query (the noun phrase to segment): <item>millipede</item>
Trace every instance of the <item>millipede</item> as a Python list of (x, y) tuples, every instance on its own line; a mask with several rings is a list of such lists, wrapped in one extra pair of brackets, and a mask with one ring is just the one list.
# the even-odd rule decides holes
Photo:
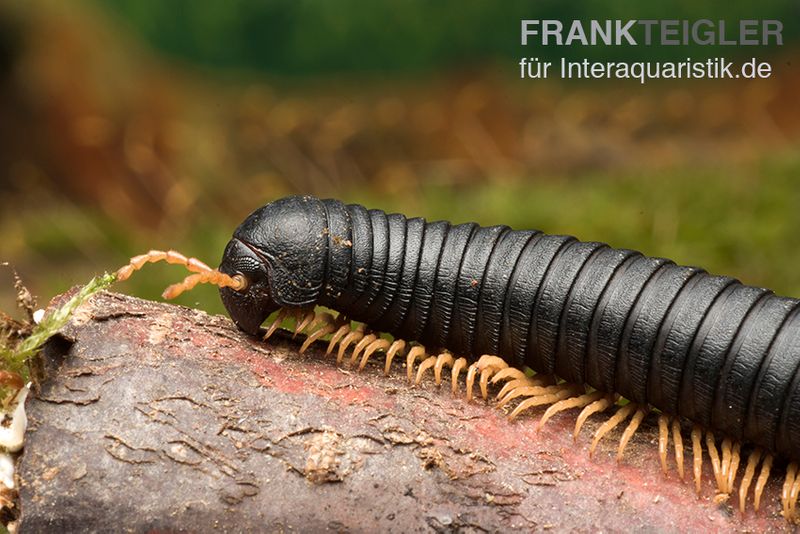
[(684, 478), (685, 448), (691, 448), (690, 462), (696, 489), (700, 493), (703, 461), (710, 459), (719, 503), (734, 496), (738, 483), (738, 506), (743, 514), (752, 487), (753, 508), (757, 511), (774, 463), (786, 464), (780, 512), (789, 521), (798, 522), (796, 504), (800, 490), (800, 301), (692, 267), (595, 242), (583, 242), (573, 237), (498, 226), (434, 222), (311, 196), (291, 196), (258, 208), (235, 230), (217, 269), (174, 251), (154, 251), (135, 257), (116, 273), (121, 281), (148, 263), (162, 261), (185, 265), (192, 273), (163, 293), (169, 299), (203, 282), (219, 285), (222, 302), (236, 325), (246, 333), (268, 339), (287, 318), (296, 318), (294, 332), (307, 334), (301, 352), (317, 341), (327, 342), (327, 353), (362, 370), (374, 354), (383, 353), (387, 375), (395, 358), (404, 358), (409, 380), (419, 383), (428, 372), (439, 385), (447, 368), (453, 392), (457, 392), (463, 375), (469, 401), (476, 383), (484, 400), (489, 398), (489, 384), (497, 385), (497, 406), (507, 408), (511, 419), (540, 406), (539, 428), (557, 412), (579, 409), (574, 432), (576, 439), (587, 418), (608, 414), (591, 439), (590, 454), (608, 433), (623, 424), (617, 459), (648, 414), (657, 413), (660, 466), (666, 472), (671, 438), (679, 477)]

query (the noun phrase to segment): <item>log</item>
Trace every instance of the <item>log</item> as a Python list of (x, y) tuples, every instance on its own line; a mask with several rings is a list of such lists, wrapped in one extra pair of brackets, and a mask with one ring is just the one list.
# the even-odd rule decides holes
[(173, 531), (310, 531), (463, 532), (556, 530), (673, 532), (789, 529), (779, 514), (780, 480), (771, 480), (760, 513), (734, 511), (730, 504), (715, 505), (711, 470), (706, 460), (702, 497), (696, 496), (692, 482), (680, 482), (674, 469), (666, 476), (660, 472), (654, 416), (648, 417), (618, 466), (614, 459), (619, 432), (601, 443), (592, 460), (587, 453), (592, 434), (603, 418), (592, 418), (576, 443), (572, 439), (575, 412), (557, 415), (538, 433), (531, 414), (510, 423), (503, 412), (481, 400), (468, 402), (462, 396), (452, 397), (448, 386), (437, 387), (430, 379), (415, 387), (408, 384), (403, 367), (397, 362), (390, 377), (383, 376), (381, 358), (374, 358), (362, 373), (335, 364), (319, 342), (303, 355), (297, 352), (300, 342), (283, 333), (266, 343), (239, 332), (227, 318), (192, 309), (103, 292), (81, 307), (61, 335), (49, 342), (43, 354), (44, 378), (27, 405), (30, 427), (18, 466), (22, 532)]

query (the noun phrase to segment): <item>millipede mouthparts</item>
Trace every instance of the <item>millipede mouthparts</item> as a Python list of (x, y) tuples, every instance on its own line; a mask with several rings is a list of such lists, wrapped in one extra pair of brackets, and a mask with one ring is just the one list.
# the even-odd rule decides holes
[[(185, 265), (193, 274), (164, 292), (169, 298), (200, 283), (218, 284), (224, 305), (239, 328), (252, 335), (262, 334), (262, 323), (278, 312), (261, 337), (268, 339), (287, 317), (296, 318), (295, 333), (307, 333), (301, 352), (320, 339), (341, 364), (349, 353), (349, 364), (363, 369), (372, 355), (383, 352), (387, 375), (395, 358), (405, 358), (409, 380), (419, 383), (429, 370), (438, 384), (448, 368), (453, 393), (465, 375), (466, 399), (472, 399), (475, 383), (486, 400), (489, 384), (498, 384), (497, 406), (509, 407), (511, 419), (538, 406), (544, 408), (538, 426), (560, 411), (580, 409), (574, 430), (576, 438), (589, 416), (614, 411), (596, 431), (589, 452), (612, 430), (623, 424), (617, 459), (649, 412), (658, 411), (659, 455), (665, 473), (670, 439), (680, 477), (684, 476), (684, 438), (691, 442), (691, 471), (699, 494), (704, 458), (710, 459), (720, 502), (731, 498), (738, 489), (738, 506), (743, 513), (749, 494), (757, 511), (774, 463), (788, 461), (781, 500), (783, 517), (795, 523), (800, 517), (796, 507), (800, 486), (800, 301), (742, 284), (738, 280), (608, 245), (534, 231), (410, 218), (328, 199), (294, 196), (272, 202), (252, 213), (235, 231), (217, 270), (176, 252), (151, 251), (117, 271), (122, 280), (149, 262), (164, 261)], [(681, 421), (691, 422), (690, 436), (682, 434)], [(314, 312), (316, 305), (339, 313)]]

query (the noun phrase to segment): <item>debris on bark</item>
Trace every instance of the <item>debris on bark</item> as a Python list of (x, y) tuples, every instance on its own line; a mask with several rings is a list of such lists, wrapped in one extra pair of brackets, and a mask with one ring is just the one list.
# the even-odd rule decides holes
[(615, 462), (616, 445), (611, 439), (602, 442), (593, 460), (588, 459), (589, 435), (598, 423), (588, 424), (576, 444), (572, 439), (573, 414), (559, 414), (538, 433), (530, 416), (510, 423), (502, 412), (481, 401), (468, 402), (429, 382), (410, 387), (399, 364), (391, 377), (384, 377), (378, 357), (362, 373), (339, 367), (316, 346), (301, 356), (298, 342), (284, 334), (265, 343), (240, 333), (227, 318), (103, 291), (81, 307), (60, 335), (48, 342), (43, 357), (44, 378), (28, 403), (29, 432), (18, 466), (22, 532), (75, 531), (382, 531), (470, 532), (523, 530), (687, 531), (782, 530), (789, 528), (778, 514), (780, 481), (771, 480), (759, 514), (749, 509), (744, 518), (729, 505), (714, 505), (713, 475), (708, 465), (701, 498), (696, 497), (693, 484), (661, 474), (652, 420), (633, 439), (621, 464)]

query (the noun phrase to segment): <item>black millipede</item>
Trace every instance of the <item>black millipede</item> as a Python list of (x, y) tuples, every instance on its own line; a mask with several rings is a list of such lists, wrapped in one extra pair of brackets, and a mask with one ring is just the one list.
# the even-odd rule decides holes
[[(573, 237), (466, 223), (429, 222), (332, 200), (293, 195), (258, 208), (236, 229), (216, 270), (176, 252), (154, 251), (134, 258), (117, 273), (122, 280), (150, 261), (184, 264), (194, 273), (165, 291), (167, 299), (202, 282), (216, 283), (231, 319), (246, 333), (257, 336), (269, 315), (279, 312), (262, 337), (267, 338), (291, 315), (297, 318), (296, 331), (308, 334), (301, 350), (329, 335), (328, 354), (336, 350), (339, 363), (352, 345), (351, 363), (363, 368), (374, 352), (385, 352), (387, 374), (394, 356), (404, 355), (410, 380), (417, 360), (416, 382), (431, 368), (438, 384), (444, 367), (450, 367), (453, 392), (461, 373), (466, 371), (467, 399), (471, 399), (476, 378), (486, 399), (488, 382), (504, 384), (497, 397), (501, 407), (514, 403), (511, 418), (535, 406), (548, 406), (538, 425), (562, 410), (581, 408), (574, 435), (591, 415), (614, 409), (614, 413), (596, 431), (590, 451), (612, 429), (627, 421), (618, 449), (618, 458), (643, 419), (654, 408), (658, 413), (661, 466), (666, 472), (668, 440), (672, 435), (678, 472), (683, 478), (684, 452), (681, 420), (691, 422), (692, 467), (698, 493), (704, 453), (710, 458), (720, 501), (729, 498), (738, 482), (739, 506), (743, 513), (751, 484), (756, 511), (775, 459), (788, 462), (782, 496), (783, 516), (794, 522), (800, 481), (800, 301), (699, 269), (596, 242), (582, 242)], [(318, 305), (340, 313), (313, 312)], [(388, 332), (393, 342), (379, 335)]]

